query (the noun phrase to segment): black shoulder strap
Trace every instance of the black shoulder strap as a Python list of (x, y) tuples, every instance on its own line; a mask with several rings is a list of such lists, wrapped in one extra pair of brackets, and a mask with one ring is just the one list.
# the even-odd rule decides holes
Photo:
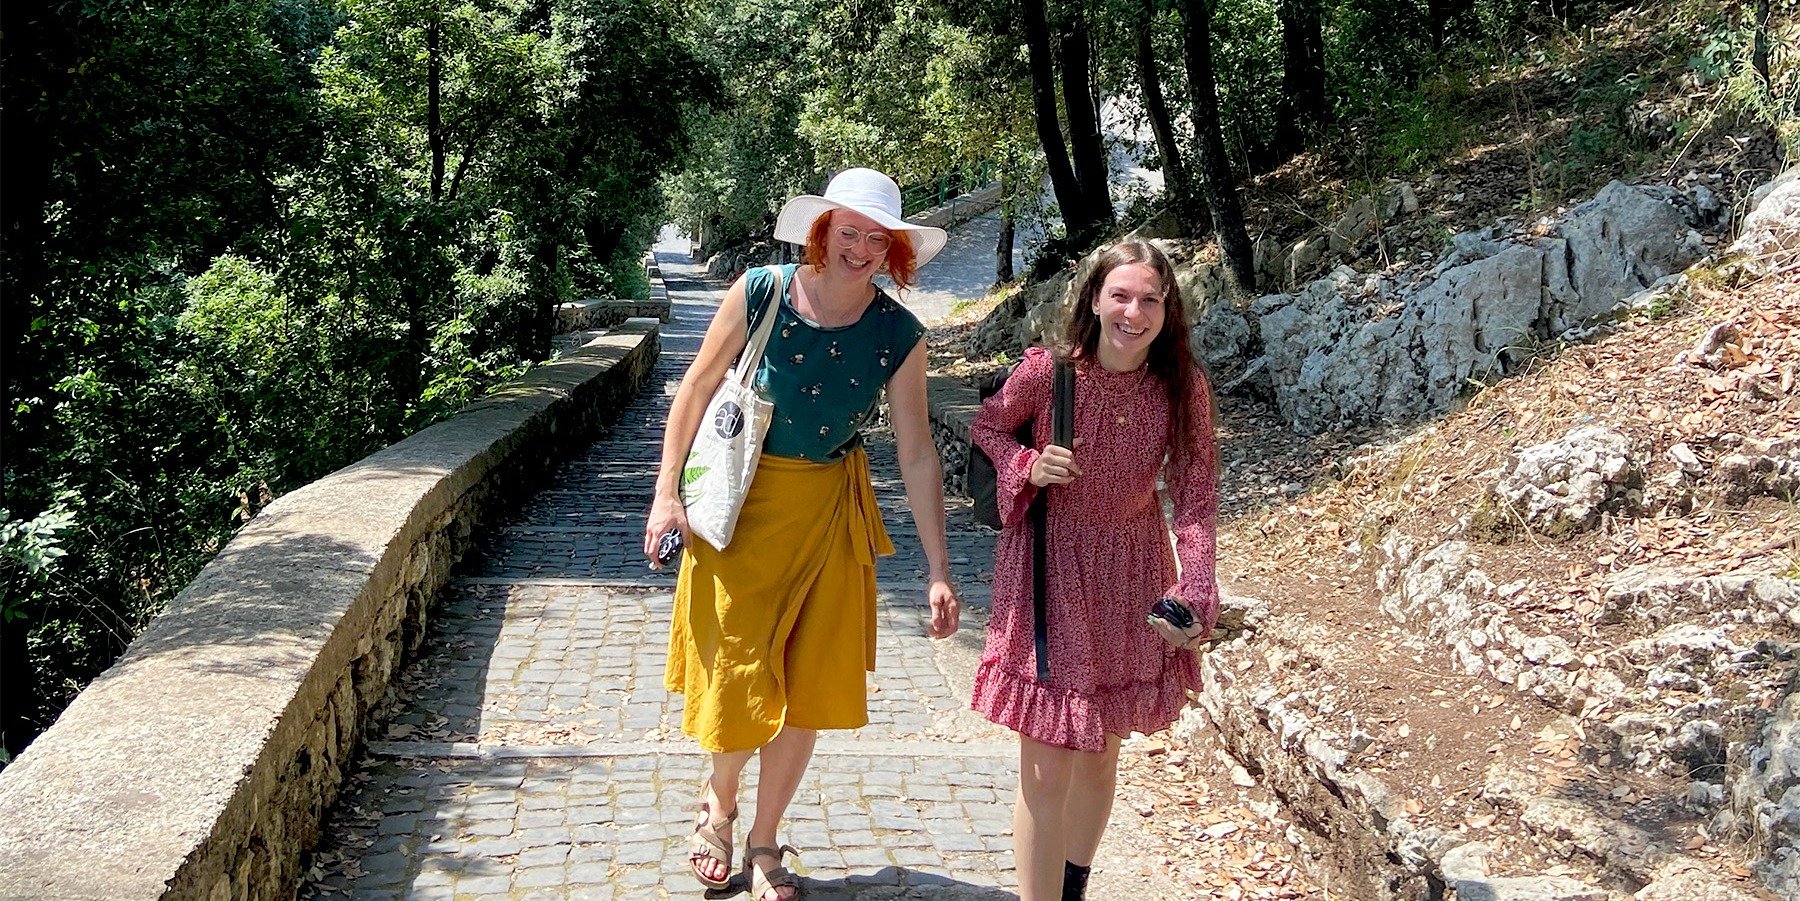
[[(1038, 681), (1048, 684), (1050, 677), (1047, 619), (1046, 551), (1047, 535), (1047, 488), (1037, 493), (1030, 508), (1033, 530), (1033, 608), (1034, 652)], [(1064, 447), (1072, 447), (1074, 426), (1074, 372), (1072, 364), (1066, 360), (1059, 360), (1054, 370), (1052, 401), (1050, 410), (1052, 443)]]

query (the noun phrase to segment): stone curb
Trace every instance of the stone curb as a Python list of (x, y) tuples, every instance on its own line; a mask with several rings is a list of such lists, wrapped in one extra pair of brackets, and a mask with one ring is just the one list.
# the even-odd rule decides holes
[(560, 360), (533, 370), (457, 415), (278, 499), (242, 529), (132, 645), (0, 778), (0, 897), (40, 899), (261, 898), (290, 896), (299, 880), (299, 857), (313, 845), (361, 736), (365, 714), (381, 700), (400, 661), (422, 637), (428, 605), (481, 524), (552, 472), (554, 460), (586, 443), (647, 380), (660, 348), (660, 326), (652, 319), (633, 319)]

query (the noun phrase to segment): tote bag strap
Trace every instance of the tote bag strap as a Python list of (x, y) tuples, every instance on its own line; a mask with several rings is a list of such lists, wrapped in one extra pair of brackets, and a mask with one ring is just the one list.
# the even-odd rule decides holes
[(771, 287), (768, 298), (764, 300), (765, 311), (762, 319), (754, 333), (750, 335), (744, 348), (727, 377), (748, 387), (754, 377), (772, 333), (775, 321), (778, 317), (780, 299), (785, 291), (785, 279), (779, 266), (772, 265), (764, 268), (771, 274)]

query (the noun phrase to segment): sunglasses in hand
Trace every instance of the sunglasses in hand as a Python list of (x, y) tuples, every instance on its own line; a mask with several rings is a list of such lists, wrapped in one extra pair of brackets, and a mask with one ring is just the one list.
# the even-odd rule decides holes
[(1180, 600), (1169, 597), (1160, 598), (1152, 607), (1149, 615), (1161, 618), (1177, 629), (1184, 631), (1192, 626), (1195, 621), (1193, 614)]

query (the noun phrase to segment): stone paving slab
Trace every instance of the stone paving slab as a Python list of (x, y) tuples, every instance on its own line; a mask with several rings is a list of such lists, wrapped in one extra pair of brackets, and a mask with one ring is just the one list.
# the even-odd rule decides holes
[[(651, 899), (682, 895), (731, 897), (743, 888), (708, 894), (689, 873), (683, 837), (693, 821), (693, 800), (705, 766), (702, 756), (689, 754), (576, 759), (478, 760), (403, 757), (371, 759), (354, 776), (333, 825), (333, 842), (321, 856), (322, 874), (299, 893), (301, 899), (348, 897), (363, 899), (558, 898)], [(917, 759), (902, 756), (818, 753), (790, 808), (783, 841), (800, 848), (808, 898), (1011, 898), (1011, 790), (994, 787), (1010, 783), (1011, 758), (940, 755)], [(744, 774), (738, 846), (755, 812), (755, 763)]]

